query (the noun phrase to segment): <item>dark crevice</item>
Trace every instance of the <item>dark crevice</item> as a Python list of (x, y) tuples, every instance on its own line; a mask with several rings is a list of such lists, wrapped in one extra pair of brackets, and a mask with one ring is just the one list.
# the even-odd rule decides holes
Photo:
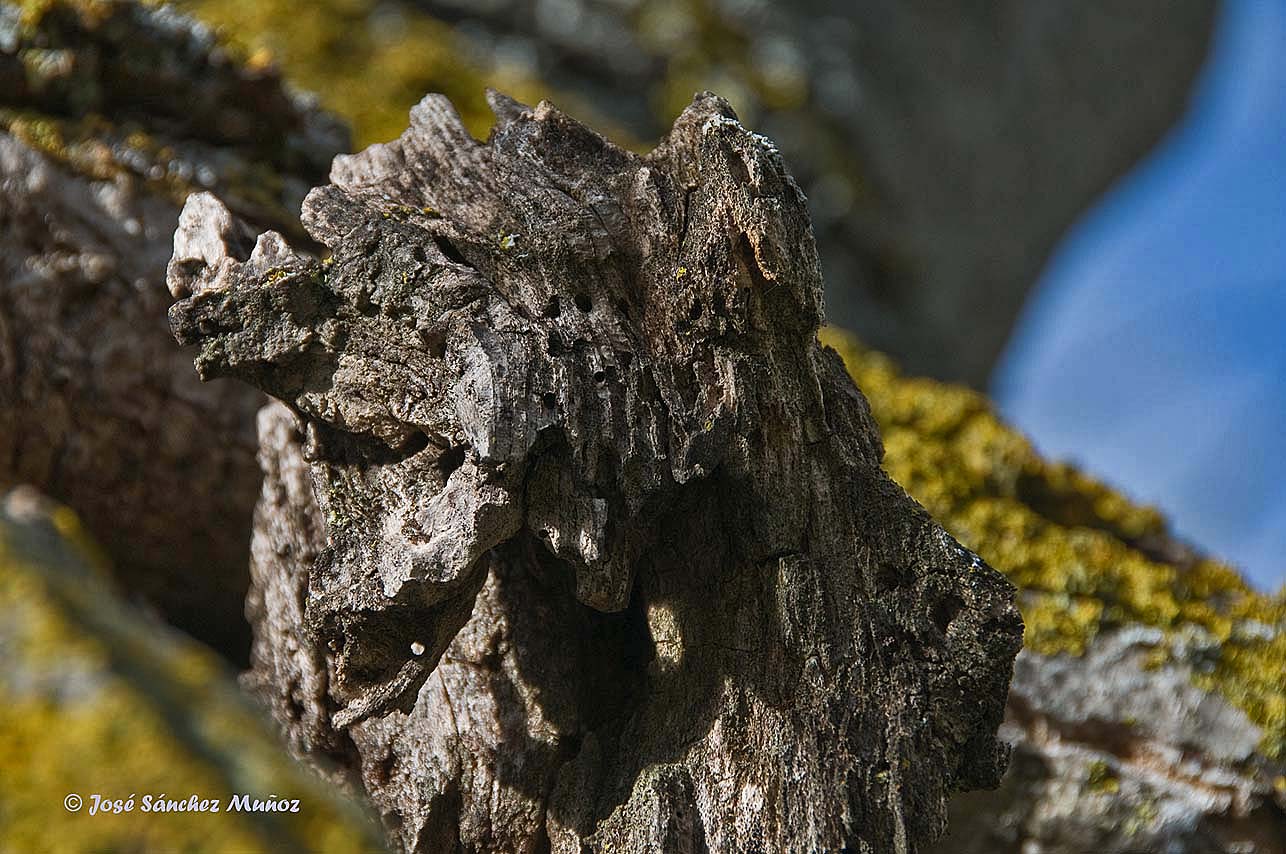
[(374, 765), (373, 772), (374, 778), (382, 784), (386, 784), (392, 779), (392, 775), (397, 763), (397, 757), (391, 745), (382, 759)]
[(428, 435), (422, 432), (418, 432), (413, 434), (403, 443), (399, 449), (406, 457), (412, 456), (424, 450), (429, 446), (430, 442)]
[(910, 578), (911, 574), (906, 568), (893, 564), (882, 564), (875, 569), (874, 579), (877, 592), (884, 592), (898, 589), (905, 586)]
[(678, 249), (681, 254), (686, 241), (690, 219), (691, 199), (696, 187), (689, 187), (685, 189), (682, 208), (682, 220), (678, 242)]
[(309, 462), (325, 461), (337, 465), (354, 465), (359, 466), (382, 465), (400, 462), (424, 450), (429, 445), (429, 439), (425, 434), (417, 432), (409, 436), (394, 448), (380, 439), (365, 433), (350, 433), (339, 430), (324, 422), (318, 421), (293, 408), (295, 415), (308, 424), (308, 431), (303, 456)]
[(466, 457), (467, 445), (458, 445), (449, 448), (440, 455), (436, 464), (438, 469), (442, 476), (444, 481), (453, 473), (463, 465)]
[(454, 263), (465, 266), (470, 266), (468, 262), (464, 256), (456, 246), (448, 237), (440, 235), (434, 235), (433, 240), (440, 252), (449, 260)]
[(732, 150), (726, 150), (728, 169), (737, 185), (750, 187), (751, 183), (751, 179), (748, 167), (746, 163), (738, 153)]
[(964, 606), (964, 601), (957, 595), (945, 595), (932, 605), (932, 619), (936, 627), (945, 635), (948, 631), (951, 624)]
[(424, 330), (421, 334), (424, 340), (430, 355), (435, 358), (440, 359), (445, 357), (447, 347), (447, 343), (445, 334), (435, 331)]

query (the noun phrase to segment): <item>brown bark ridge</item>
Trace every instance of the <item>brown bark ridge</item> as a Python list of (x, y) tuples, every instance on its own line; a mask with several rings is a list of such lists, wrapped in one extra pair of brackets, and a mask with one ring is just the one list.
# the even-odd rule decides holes
[(995, 736), (1022, 630), (1009, 583), (949, 537), (881, 471), (882, 445), (865, 401), (834, 352), (818, 345), (821, 279), (804, 199), (771, 142), (744, 129), (723, 99), (701, 94), (650, 155), (631, 155), (544, 103), (532, 109), (492, 94), (497, 122), (485, 144), (471, 138), (444, 97), (427, 96), (399, 140), (334, 160), (330, 183), (307, 196), (302, 224), (332, 254), (319, 263), (270, 232), (252, 240), (213, 195), (188, 199), (169, 270), (172, 327), (180, 343), (197, 345), (201, 377), (239, 376), (285, 403), (261, 414), (261, 461), (267, 474), (254, 528), (254, 668), (247, 680), (265, 696), (298, 750), (337, 757), (359, 779), (404, 851), (909, 851), (941, 833), (949, 792), (997, 784), (1007, 753)]

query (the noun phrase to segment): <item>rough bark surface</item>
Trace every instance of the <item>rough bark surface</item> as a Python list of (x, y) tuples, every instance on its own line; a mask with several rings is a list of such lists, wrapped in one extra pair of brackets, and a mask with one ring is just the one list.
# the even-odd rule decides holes
[[(1011, 854), (1097, 851), (1112, 854), (1159, 851), (1192, 854), (1275, 854), (1286, 849), (1286, 811), (1274, 780), (1283, 780), (1281, 763), (1266, 758), (1259, 746), (1264, 733), (1241, 711), (1216, 693), (1194, 685), (1193, 675), (1207, 668), (1218, 643), (1194, 630), (1168, 643), (1160, 629), (1133, 626), (1098, 638), (1082, 656), (1041, 656), (1025, 650), (1017, 659), (1002, 736), (1015, 746), (1011, 765), (998, 791), (960, 794), (951, 804), (949, 833), (933, 850), (946, 854)], [(1163, 666), (1153, 663), (1162, 649), (1169, 653)]]
[(261, 416), (261, 458), (268, 475), (256, 522), (253, 675), (300, 750), (329, 754), (356, 772), (404, 850), (908, 851), (940, 833), (950, 791), (997, 784), (1006, 753), (995, 737), (1022, 628), (1007, 582), (948, 536), (880, 470), (882, 445), (866, 404), (835, 353), (818, 345), (821, 277), (803, 198), (770, 142), (743, 129), (722, 99), (700, 96), (651, 155), (630, 155), (545, 104), (532, 109), (493, 95), (497, 124), (485, 144), (470, 138), (445, 98), (425, 98), (401, 139), (334, 162), (331, 182), (306, 198), (303, 225), (332, 255), (319, 263), (271, 232), (253, 239), (212, 195), (193, 196), (182, 214), (169, 274), (172, 326), (180, 343), (197, 344), (202, 377), (239, 376), (287, 404)]
[(131, 591), (156, 606), (173, 622), (232, 655), (244, 656), (249, 634), (239, 616), (246, 586), (244, 533), (248, 531), (255, 490), (253, 419), (259, 396), (226, 381), (205, 386), (191, 381), (189, 361), (166, 334), (162, 282), (167, 246), (163, 236), (176, 222), (177, 208), (171, 201), (74, 176), (13, 138), (0, 133), (0, 482), (34, 484), (74, 506), (101, 537)]
[(226, 56), (203, 27), (166, 10), (116, 0), (98, 4), (0, 5), (0, 484), (29, 483), (75, 508), (107, 549), (127, 590), (159, 610), (171, 622), (243, 662), (249, 648), (249, 630), (241, 615), (247, 583), (247, 542), (259, 475), (254, 460), (254, 417), (263, 396), (232, 381), (201, 385), (192, 375), (189, 356), (176, 349), (166, 326), (165, 270), (182, 196), (192, 189), (215, 188), (239, 214), (260, 225), (298, 229), (295, 211), (334, 153), (346, 147), (346, 133), (333, 119), (287, 91), (275, 74), (245, 69)]

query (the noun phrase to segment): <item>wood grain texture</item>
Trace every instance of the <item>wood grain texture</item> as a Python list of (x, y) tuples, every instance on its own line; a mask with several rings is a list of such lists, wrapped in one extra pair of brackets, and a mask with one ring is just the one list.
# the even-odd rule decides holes
[(997, 784), (1007, 754), (995, 737), (1022, 628), (1008, 583), (941, 530), (881, 469), (882, 446), (865, 401), (835, 353), (817, 344), (822, 282), (804, 200), (771, 142), (744, 129), (722, 99), (700, 95), (650, 155), (629, 154), (545, 103), (531, 109), (493, 94), (497, 123), (485, 144), (469, 137), (446, 99), (426, 97), (401, 139), (334, 162), (330, 185), (312, 191), (304, 205), (303, 226), (331, 255), (321, 263), (270, 232), (253, 240), (213, 195), (191, 197), (181, 217), (170, 269), (171, 325), (180, 343), (197, 345), (202, 377), (239, 376), (283, 402), (261, 416), (261, 459), (267, 475), (254, 540), (255, 685), (272, 706), (299, 751), (330, 755), (359, 779), (405, 851), (907, 851), (940, 834), (950, 791)]

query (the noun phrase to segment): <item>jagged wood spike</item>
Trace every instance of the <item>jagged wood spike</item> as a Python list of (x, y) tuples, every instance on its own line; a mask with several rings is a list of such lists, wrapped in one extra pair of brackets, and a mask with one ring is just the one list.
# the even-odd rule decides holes
[[(654, 152), (643, 157), (622, 150), (545, 103), (530, 108), (493, 96), (499, 121), (486, 143), (470, 139), (445, 98), (426, 97), (402, 138), (335, 161), (331, 185), (314, 190), (304, 205), (304, 228), (332, 254), (324, 264), (265, 234), (245, 257), (210, 255), (229, 226), (215, 198), (193, 197), (174, 245), (172, 326), (179, 341), (198, 344), (202, 376), (239, 376), (284, 402), (261, 418), (261, 458), (268, 476), (254, 538), (255, 669), (251, 675), (299, 750), (331, 754), (357, 775), (405, 850), (909, 851), (941, 832), (949, 792), (997, 783), (1006, 755), (995, 737), (1022, 628), (1008, 583), (943, 532), (881, 469), (882, 446), (865, 401), (834, 352), (817, 344), (822, 284), (804, 200), (771, 142), (744, 129), (724, 100), (701, 94)], [(307, 467), (315, 495), (298, 487)]]

